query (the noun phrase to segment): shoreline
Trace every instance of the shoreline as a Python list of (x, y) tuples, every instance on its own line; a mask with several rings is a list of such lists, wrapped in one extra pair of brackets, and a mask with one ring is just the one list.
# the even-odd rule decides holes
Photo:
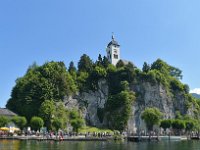
[[(29, 140), (46, 141), (102, 141), (117, 140), (113, 137), (88, 137), (80, 136), (66, 137), (68, 136), (61, 138), (57, 137), (53, 137), (49, 138), (41, 136), (6, 136), (4, 137), (0, 137), (0, 140)], [(190, 138), (189, 140), (186, 136), (171, 136), (169, 139), (169, 136), (162, 136), (156, 137), (158, 136), (154, 136), (152, 137), (151, 137), (150, 141), (174, 141), (191, 140), (197, 140), (197, 139)], [(149, 141), (149, 136), (131, 136), (122, 138), (130, 142), (142, 142)]]
[(48, 138), (40, 136), (36, 137), (37, 136), (6, 136), (4, 137), (0, 137), (0, 140), (30, 140), (45, 141), (103, 141), (114, 140), (113, 138), (109, 137), (104, 137), (100, 138), (96, 137), (71, 137), (57, 138), (59, 137)]

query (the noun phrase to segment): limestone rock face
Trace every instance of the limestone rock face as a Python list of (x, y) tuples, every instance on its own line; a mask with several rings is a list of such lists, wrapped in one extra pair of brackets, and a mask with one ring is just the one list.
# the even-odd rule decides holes
[(150, 107), (155, 107), (159, 108), (161, 112), (163, 112), (165, 118), (173, 118), (174, 116), (174, 112), (173, 101), (171, 97), (167, 92), (163, 86), (158, 84), (152, 84), (148, 82), (144, 82), (144, 83), (134, 86), (133, 84), (132, 90), (138, 95), (134, 104), (132, 107), (132, 117), (129, 119), (128, 126), (129, 131), (134, 132), (137, 130), (135, 129), (145, 129), (145, 124), (141, 119), (141, 115), (145, 108)]
[(100, 80), (98, 83), (98, 90), (96, 91), (91, 91), (91, 90), (83, 92), (78, 94), (72, 98), (66, 98), (65, 101), (66, 107), (74, 108), (78, 108), (81, 110), (82, 110), (83, 115), (89, 124), (90, 125), (99, 127), (103, 125), (103, 122), (101, 123), (97, 115), (97, 112), (98, 108), (104, 108), (106, 100), (107, 100), (108, 96), (108, 85), (106, 81), (107, 80)]
[[(172, 94), (166, 90), (166, 89), (163, 85), (159, 84), (153, 84), (149, 82), (144, 82), (137, 85), (131, 85), (131, 90), (135, 92), (136, 94), (136, 99), (133, 105), (132, 106), (132, 111), (131, 116), (128, 122), (128, 131), (131, 132), (137, 132), (135, 131), (139, 129), (141, 130), (146, 129), (145, 124), (141, 119), (141, 115), (145, 108), (150, 107), (157, 107), (164, 114), (164, 118), (168, 119), (170, 118), (174, 118), (176, 110), (178, 110), (183, 114), (188, 114), (193, 115), (192, 107), (191, 109), (187, 109), (185, 103), (186, 105), (186, 101), (184, 97), (184, 93), (176, 93)], [(101, 123), (97, 114), (97, 110), (100, 108), (104, 108), (106, 102), (108, 98), (109, 89), (106, 80), (100, 80), (98, 83), (98, 90), (94, 91), (86, 91), (79, 93), (73, 97), (71, 97), (65, 98), (65, 103), (67, 108), (70, 109), (75, 108), (79, 108), (87, 121), (89, 125), (100, 127), (107, 124), (105, 117), (103, 121)]]
[(184, 93), (174, 93), (174, 95), (167, 91), (165, 87), (163, 85), (159, 84), (152, 84), (148, 82), (145, 82), (139, 85), (134, 85), (133, 84), (132, 89), (137, 95), (136, 100), (132, 107), (132, 114), (128, 122), (128, 130), (131, 132), (136, 132), (137, 129), (141, 130), (145, 130), (146, 129), (144, 121), (141, 119), (141, 115), (145, 108), (150, 107), (156, 107), (162, 112), (164, 116), (162, 116), (166, 119), (174, 118), (177, 110), (178, 110), (183, 114), (188, 114), (188, 113), (192, 114), (192, 110), (188, 110), (185, 105), (186, 103), (185, 96), (184, 98)]

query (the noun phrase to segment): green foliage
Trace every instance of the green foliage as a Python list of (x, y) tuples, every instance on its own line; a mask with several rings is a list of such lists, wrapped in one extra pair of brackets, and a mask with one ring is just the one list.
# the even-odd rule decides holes
[(153, 126), (156, 125), (158, 125), (160, 122), (160, 120), (162, 116), (162, 114), (158, 108), (146, 108), (142, 114), (141, 117), (145, 122), (147, 127), (149, 131), (152, 131), (153, 130)]
[(168, 120), (162, 120), (160, 123), (160, 127), (162, 127), (166, 132), (166, 129), (171, 127), (172, 121), (171, 119), (166, 119)]
[(158, 59), (154, 62), (153, 63), (151, 66), (151, 70), (157, 70), (161, 73), (167, 76), (171, 75), (170, 74), (170, 66), (165, 62), (160, 59)]
[(54, 116), (55, 110), (56, 110), (55, 103), (51, 100), (45, 100), (42, 104), (40, 108), (40, 115), (44, 121), (46, 126), (48, 130), (52, 129), (52, 120)]
[(78, 63), (78, 71), (81, 72), (86, 72), (90, 73), (92, 70), (93, 63), (89, 56), (88, 56), (85, 54), (83, 54), (80, 59)]
[[(17, 79), (9, 100), (6, 107), (18, 114), (24, 116), (29, 120), (34, 116), (41, 116), (44, 121), (46, 126), (50, 129), (58, 130), (60, 128), (65, 128), (68, 121), (74, 126), (74, 130), (78, 130), (81, 123), (81, 117), (77, 110), (67, 111), (62, 103), (65, 96), (72, 95), (78, 91), (80, 92), (92, 90), (95, 91), (99, 89), (99, 80), (107, 80), (109, 91), (109, 97), (105, 104), (105, 108), (97, 108), (97, 115), (102, 123), (105, 117), (109, 122), (109, 128), (122, 131), (126, 126), (131, 114), (131, 108), (132, 104), (135, 99), (135, 95), (131, 92), (133, 85), (138, 85), (145, 82), (151, 83), (151, 85), (160, 84), (164, 86), (168, 94), (173, 97), (174, 101), (181, 94), (185, 101), (186, 108), (192, 108), (196, 119), (200, 119), (200, 102), (189, 94), (189, 86), (183, 84), (178, 80), (182, 79), (182, 71), (179, 69), (168, 64), (160, 59), (156, 60), (150, 67), (145, 61), (142, 70), (136, 68), (132, 63), (124, 64), (123, 61), (119, 61), (116, 66), (110, 64), (107, 58), (100, 55), (94, 65), (90, 57), (85, 54), (82, 55), (78, 64), (78, 72), (73, 62), (70, 62), (68, 72), (63, 62), (48, 62), (41, 66), (39, 66), (35, 63), (29, 67), (26, 73), (23, 77)], [(150, 120), (145, 123), (150, 126), (149, 129), (151, 129), (153, 124), (157, 124), (156, 117), (150, 117)], [(169, 121), (163, 120), (160, 125), (164, 128), (169, 127)], [(193, 123), (189, 122), (185, 124), (188, 129), (192, 127)], [(157, 111), (150, 112), (159, 116)], [(177, 117), (177, 119), (183, 119), (182, 115), (181, 117)], [(135, 94), (139, 95), (139, 92)]]
[(36, 131), (39, 130), (41, 129), (39, 128), (42, 128), (44, 124), (44, 122), (42, 118), (34, 116), (34, 117), (31, 118), (30, 124), (32, 129)]
[(108, 67), (110, 63), (108, 60), (108, 58), (104, 56), (103, 59), (103, 60), (102, 64), (104, 68), (108, 68)]
[(73, 79), (75, 82), (77, 78), (77, 71), (73, 61), (71, 61), (69, 65), (69, 67), (68, 71)]
[(72, 110), (71, 110), (69, 114), (70, 122), (72, 126), (74, 131), (77, 132), (78, 132), (78, 131), (84, 124), (84, 118), (83, 120), (81, 116), (78, 111), (79, 110), (74, 109)]
[(106, 109), (109, 113), (108, 119), (110, 123), (110, 126), (108, 126), (112, 129), (115, 129), (120, 131), (124, 131), (123, 130), (127, 125), (128, 120), (131, 114), (131, 107), (133, 102), (135, 98), (134, 94), (132, 92), (124, 91), (123, 91), (118, 94), (110, 96), (108, 99)]
[(58, 130), (63, 128), (64, 124), (63, 120), (60, 118), (54, 118), (52, 122), (52, 129), (58, 132)]
[(84, 125), (84, 120), (80, 118), (76, 119), (71, 120), (71, 124), (73, 128), (74, 131), (78, 133), (79, 129)]
[(68, 71), (70, 74), (74, 72), (76, 72), (76, 68), (73, 61), (71, 61), (69, 65), (69, 67)]
[(120, 68), (125, 66), (124, 62), (121, 60), (120, 59), (116, 65), (117, 68)]
[(101, 79), (105, 79), (107, 75), (107, 73), (105, 68), (100, 66), (95, 66), (90, 75), (88, 79), (87, 85), (89, 88), (90, 89), (94, 91), (98, 89), (98, 81)]
[(99, 54), (98, 59), (95, 64), (98, 66), (103, 66), (103, 60), (101, 54)]
[(89, 75), (87, 72), (79, 72), (77, 79), (77, 83), (80, 91), (84, 91), (87, 90), (87, 85), (86, 87), (87, 83), (87, 82)]
[(15, 116), (10, 120), (13, 122), (18, 126), (21, 130), (26, 126), (27, 122), (26, 118), (21, 116)]
[(171, 89), (170, 87), (170, 89), (174, 91), (185, 91), (185, 87), (184, 86), (181, 82), (174, 78), (175, 79), (171, 79), (170, 84)]
[(102, 132), (100, 133), (106, 132), (110, 133), (112, 135), (115, 133), (113, 131), (109, 129), (99, 128), (87, 126), (85, 126), (79, 129), (79, 133), (88, 133), (88, 132), (92, 133), (97, 132), (95, 133)]
[(197, 121), (192, 119), (190, 120), (186, 120), (185, 123), (185, 127), (186, 131), (190, 131), (196, 128), (194, 127), (197, 127)]
[(176, 119), (172, 121), (172, 128), (174, 129), (181, 130), (186, 128), (185, 123), (184, 121), (179, 119)]
[(5, 127), (9, 121), (9, 119), (8, 118), (4, 116), (0, 116), (0, 127)]
[(148, 65), (145, 61), (143, 65), (142, 71), (146, 73), (149, 71), (150, 71), (151, 68), (150, 65)]
[(189, 94), (190, 89), (188, 85), (186, 84), (185, 83), (183, 88), (185, 93), (188, 94)]
[(78, 116), (80, 116), (78, 111), (74, 109), (72, 111), (71, 110), (69, 114), (70, 118), (71, 119), (75, 119), (80, 117)]
[(20, 115), (24, 116), (29, 120), (30, 120), (32, 116), (38, 116), (39, 114), (39, 109), (41, 105), (45, 100), (50, 99), (55, 101), (59, 101), (63, 100), (64, 96), (74, 94), (77, 90), (77, 86), (76, 86), (74, 81), (70, 74), (66, 71), (66, 68), (63, 62), (48, 62), (41, 66), (39, 66), (35, 65), (28, 68), (27, 72), (26, 73), (23, 77), (16, 80), (16, 84), (13, 89), (11, 95), (11, 97), (8, 102), (6, 106), (8, 108), (14, 112)]
[(178, 119), (182, 119), (183, 117), (180, 112), (181, 111), (176, 111), (175, 114), (175, 118)]
[(169, 69), (170, 71), (170, 75), (175, 78), (179, 80), (182, 79), (183, 75), (182, 77), (182, 71), (178, 68), (172, 66), (171, 65)]

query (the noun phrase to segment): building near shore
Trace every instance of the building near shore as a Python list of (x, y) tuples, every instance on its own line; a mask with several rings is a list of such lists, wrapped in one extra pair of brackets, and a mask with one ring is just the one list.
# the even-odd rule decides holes
[(0, 108), (0, 116), (3, 116), (11, 118), (12, 117), (18, 115), (8, 109), (4, 108)]

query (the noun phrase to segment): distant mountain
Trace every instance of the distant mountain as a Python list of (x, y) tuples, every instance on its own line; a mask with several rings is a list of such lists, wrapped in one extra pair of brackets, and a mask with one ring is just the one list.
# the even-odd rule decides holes
[(193, 97), (200, 99), (200, 94), (195, 93), (191, 93)]

